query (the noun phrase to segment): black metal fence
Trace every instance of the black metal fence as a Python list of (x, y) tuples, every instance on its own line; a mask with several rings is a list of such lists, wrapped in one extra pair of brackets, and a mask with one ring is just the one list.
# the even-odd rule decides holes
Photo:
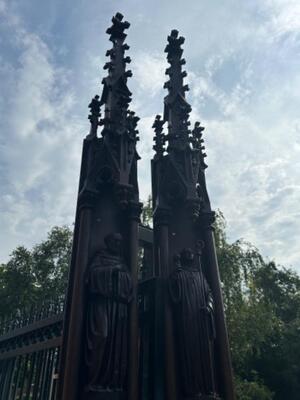
[(3, 400), (50, 400), (55, 399), (56, 386), (58, 374), (58, 369), (59, 355), (61, 340), (63, 317), (63, 302), (61, 301), (43, 303), (40, 307), (35, 307), (22, 313), (19, 312), (9, 318), (2, 320), (0, 328), (0, 399)]
[[(20, 311), (0, 321), (0, 400), (55, 400), (58, 380), (58, 374), (59, 360), (62, 337), (63, 316), (64, 300), (60, 299), (35, 306), (28, 310)], [(152, 230), (140, 226), (139, 255), (139, 279), (144, 282), (153, 277), (152, 246)], [(141, 318), (144, 318), (145, 303), (140, 296)], [(141, 333), (144, 338), (140, 341), (147, 348), (147, 331)], [(146, 380), (147, 368), (145, 367), (143, 375)], [(142, 360), (145, 365), (146, 356)], [(141, 288), (145, 286), (141, 284)]]

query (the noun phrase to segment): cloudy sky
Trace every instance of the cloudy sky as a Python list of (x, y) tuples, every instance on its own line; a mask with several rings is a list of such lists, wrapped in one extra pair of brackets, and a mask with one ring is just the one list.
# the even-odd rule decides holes
[(0, 261), (6, 261), (10, 252), (18, 244), (30, 246), (44, 238), (49, 228), (55, 225), (73, 224), (82, 142), (89, 129), (87, 117), (89, 100), (97, 93), (101, 94), (101, 81), (105, 73), (102, 68), (105, 62), (105, 51), (111, 47), (105, 32), (112, 16), (119, 10), (131, 24), (127, 40), (130, 47), (133, 76), (128, 84), (134, 96), (133, 107), (141, 118), (139, 151), (143, 159), (140, 163), (140, 187), (142, 200), (150, 193), (150, 160), (152, 153), (152, 136), (151, 127), (155, 114), (162, 112), (166, 62), (163, 50), (170, 30), (176, 28), (187, 39), (184, 45), (190, 89), (188, 100), (193, 107), (192, 122), (199, 118), (206, 127), (205, 136), (208, 158), (207, 181), (213, 207), (221, 209), (227, 218), (229, 239), (233, 241), (242, 237), (257, 246), (265, 256), (287, 266), (300, 270), (300, 6), (299, 0), (190, 0), (186, 1), (164, 0), (100, 0), (96, 1), (72, 0), (0, 0), (0, 204)]

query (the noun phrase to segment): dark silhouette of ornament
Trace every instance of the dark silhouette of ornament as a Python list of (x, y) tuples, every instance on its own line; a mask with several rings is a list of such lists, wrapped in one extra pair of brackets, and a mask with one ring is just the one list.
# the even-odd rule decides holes
[(98, 127), (100, 124), (99, 119), (101, 115), (100, 109), (101, 105), (101, 103), (99, 100), (99, 95), (96, 95), (92, 100), (88, 107), (90, 108), (90, 114), (88, 117), (89, 120), (91, 125), (90, 128), (90, 132), (87, 138), (91, 139), (95, 137), (97, 137), (97, 131)]
[(163, 133), (163, 129), (164, 121), (162, 120), (160, 115), (157, 115), (153, 124), (152, 128), (153, 128), (155, 133), (154, 140), (155, 144), (153, 147), (154, 151), (155, 149), (156, 155), (157, 157), (161, 157), (164, 153), (165, 151), (165, 147), (164, 147), (166, 140), (165, 134)]
[(115, 135), (121, 135), (126, 132), (126, 126), (128, 113), (127, 112), (131, 98), (131, 93), (127, 86), (127, 78), (132, 76), (132, 72), (130, 70), (126, 70), (126, 64), (130, 63), (131, 61), (130, 57), (124, 55), (126, 50), (129, 50), (129, 46), (123, 42), (126, 37), (125, 30), (129, 28), (130, 25), (128, 21), (123, 22), (123, 14), (117, 13), (112, 19), (113, 25), (105, 31), (110, 35), (110, 40), (113, 44), (113, 48), (107, 51), (106, 56), (110, 56), (110, 61), (104, 65), (104, 69), (108, 71), (108, 75), (102, 82), (104, 86), (101, 98), (101, 104), (105, 104), (105, 115), (101, 122), (104, 127), (102, 134), (104, 136), (108, 135), (110, 144), (114, 139)]
[(184, 37), (178, 37), (178, 30), (172, 30), (171, 34), (168, 38), (168, 43), (165, 50), (170, 67), (166, 69), (166, 73), (171, 78), (164, 84), (164, 88), (168, 89), (168, 94), (165, 98), (164, 103), (164, 121), (168, 121), (168, 129), (169, 131), (167, 137), (169, 144), (168, 151), (175, 150), (184, 150), (188, 146), (190, 130), (189, 129), (189, 114), (191, 110), (191, 107), (185, 99), (185, 92), (189, 90), (188, 85), (184, 85), (183, 80), (187, 75), (186, 71), (182, 71), (182, 67), (185, 63), (185, 60), (181, 58), (183, 53), (181, 46), (184, 42)]

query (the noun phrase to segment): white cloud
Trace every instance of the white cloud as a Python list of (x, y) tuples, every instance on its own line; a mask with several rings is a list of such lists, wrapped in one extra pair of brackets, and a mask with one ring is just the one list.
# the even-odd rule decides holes
[(295, 0), (268, 0), (264, 3), (266, 3), (267, 11), (270, 16), (270, 23), (269, 28), (273, 33), (275, 37), (278, 37), (287, 34), (297, 35), (300, 30), (300, 5), (299, 1)]
[(134, 77), (140, 90), (147, 94), (148, 99), (155, 96), (162, 90), (164, 82), (167, 80), (164, 73), (167, 67), (167, 63), (163, 55), (152, 55), (145, 52), (136, 54), (134, 62)]
[(11, 57), (0, 71), (1, 79), (10, 83), (4, 86), (4, 96), (9, 102), (2, 101), (1, 106), (2, 143), (1, 150), (2, 181), (1, 206), (1, 256), (3, 260), (17, 244), (31, 245), (42, 237), (50, 227), (56, 224), (72, 223), (74, 217), (76, 188), (78, 177), (80, 150), (79, 130), (83, 125), (71, 117), (74, 104), (72, 91), (68, 88), (64, 93), (67, 71), (55, 67), (51, 59), (51, 52), (45, 43), (37, 36), (25, 30), (17, 17), (5, 11), (5, 34), (10, 37), (10, 43), (18, 58)]
[[(262, 250), (263, 254), (285, 265), (297, 267), (299, 263), (298, 241), (300, 236), (299, 213), (299, 208), (298, 204), (300, 196), (299, 174), (300, 162), (298, 120), (292, 108), (288, 108), (298, 78), (295, 75), (292, 79), (293, 84), (287, 84), (282, 80), (270, 87), (267, 81), (265, 86), (259, 87), (259, 95), (263, 100), (257, 101), (258, 93), (254, 90), (250, 91), (248, 102), (239, 101), (235, 103), (235, 96), (228, 96), (228, 107), (233, 100), (235, 112), (228, 119), (228, 114), (221, 112), (214, 118), (206, 121), (207, 131), (205, 137), (208, 149), (208, 184), (214, 206), (222, 209), (228, 220), (228, 226), (231, 239), (242, 237), (252, 242)], [(198, 115), (204, 114), (199, 109), (194, 111)], [(215, 101), (219, 101), (219, 93), (217, 92)], [(281, 108), (287, 112), (280, 113)]]

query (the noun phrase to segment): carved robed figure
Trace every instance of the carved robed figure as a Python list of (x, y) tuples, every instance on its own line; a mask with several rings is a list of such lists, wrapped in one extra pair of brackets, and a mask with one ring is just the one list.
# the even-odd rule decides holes
[(176, 344), (179, 352), (180, 366), (180, 382), (184, 394), (186, 398), (193, 399), (205, 395), (215, 399), (216, 388), (214, 372), (214, 345), (215, 335), (214, 312), (214, 304), (211, 291), (207, 282), (201, 270), (200, 257), (199, 253), (197, 264), (194, 253), (190, 248), (185, 248), (176, 259), (177, 267), (170, 277), (169, 284), (169, 291), (173, 307), (174, 320), (176, 327)]
[(125, 383), (127, 366), (128, 352), (127, 346), (128, 340), (128, 305), (132, 299), (132, 280), (127, 268), (122, 257), (122, 237), (119, 233), (107, 235), (105, 239), (106, 249), (96, 254), (93, 259), (89, 268), (87, 281), (90, 300), (88, 306), (86, 326), (86, 338), (85, 359), (87, 366), (87, 375), (88, 389), (98, 391), (102, 389), (122, 389)]

